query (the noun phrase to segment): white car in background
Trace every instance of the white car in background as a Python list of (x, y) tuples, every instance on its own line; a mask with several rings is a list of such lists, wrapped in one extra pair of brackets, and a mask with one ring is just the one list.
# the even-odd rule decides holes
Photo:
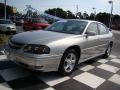
[(11, 33), (16, 33), (16, 26), (15, 25), (11, 20), (7, 19), (0, 19), (0, 32), (10, 33), (13, 32)]

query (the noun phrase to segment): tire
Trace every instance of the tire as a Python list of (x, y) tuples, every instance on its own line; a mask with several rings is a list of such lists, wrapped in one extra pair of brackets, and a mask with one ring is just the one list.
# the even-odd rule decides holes
[(16, 33), (16, 31), (12, 31), (11, 30), (10, 35), (15, 35)]
[(32, 30), (37, 30), (37, 28), (33, 27)]
[(105, 54), (103, 54), (103, 58), (108, 58), (109, 57), (111, 53), (112, 46), (113, 45), (109, 44), (105, 52)]
[[(58, 72), (60, 74), (63, 76), (65, 76), (71, 74), (75, 68), (75, 67), (78, 62), (79, 58), (77, 52), (73, 49), (69, 49), (71, 50), (67, 50), (62, 57), (59, 67)], [(71, 60), (71, 58), (72, 58), (72, 59)]]
[(16, 34), (16, 31), (6, 31), (5, 34), (8, 35), (12, 35)]
[(11, 33), (7, 31), (5, 33), (6, 35), (10, 35)]

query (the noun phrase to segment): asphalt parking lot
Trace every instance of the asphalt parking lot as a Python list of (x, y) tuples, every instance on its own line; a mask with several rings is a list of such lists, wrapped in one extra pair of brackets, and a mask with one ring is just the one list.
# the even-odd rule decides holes
[[(22, 68), (18, 66), (14, 63), (8, 60), (4, 54), (2, 46), (1, 45), (0, 54), (0, 90), (108, 90), (120, 90), (120, 55), (119, 57), (120, 49), (120, 33), (114, 31), (115, 36), (115, 40), (114, 44), (113, 51), (109, 58), (105, 59), (101, 59), (101, 57), (98, 57), (86, 62), (80, 64), (78, 67), (71, 75), (64, 77), (59, 76), (56, 72), (48, 72), (46, 73), (42, 72), (38, 72), (32, 71)], [(18, 32), (22, 32), (22, 28), (21, 27), (17, 27)]]

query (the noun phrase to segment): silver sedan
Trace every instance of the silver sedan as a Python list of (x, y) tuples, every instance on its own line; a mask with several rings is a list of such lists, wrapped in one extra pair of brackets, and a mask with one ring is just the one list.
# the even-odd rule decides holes
[(71, 19), (69, 20), (65, 20), (59, 21), (53, 24), (47, 28), (43, 31), (33, 31), (25, 32), (18, 34), (17, 34), (12, 37), (11, 38), (8, 43), (5, 47), (5, 52), (9, 60), (11, 60), (15, 62), (19, 65), (27, 68), (35, 70), (48, 71), (58, 71), (60, 74), (65, 75), (72, 73), (75, 68), (76, 65), (80, 63), (100, 55), (103, 55), (104, 58), (106, 58), (110, 55), (113, 44), (114, 37), (113, 35), (104, 24), (96, 21), (84, 20), (77, 20)]
[(12, 32), (16, 33), (16, 26), (15, 25), (11, 20), (7, 19), (0, 19), (0, 32)]

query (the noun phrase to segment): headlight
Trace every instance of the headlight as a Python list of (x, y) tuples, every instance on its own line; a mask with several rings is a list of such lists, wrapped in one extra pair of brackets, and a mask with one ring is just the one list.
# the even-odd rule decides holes
[(24, 52), (36, 54), (49, 54), (50, 52), (50, 48), (48, 46), (42, 45), (34, 45), (30, 44), (26, 46), (25, 45)]

